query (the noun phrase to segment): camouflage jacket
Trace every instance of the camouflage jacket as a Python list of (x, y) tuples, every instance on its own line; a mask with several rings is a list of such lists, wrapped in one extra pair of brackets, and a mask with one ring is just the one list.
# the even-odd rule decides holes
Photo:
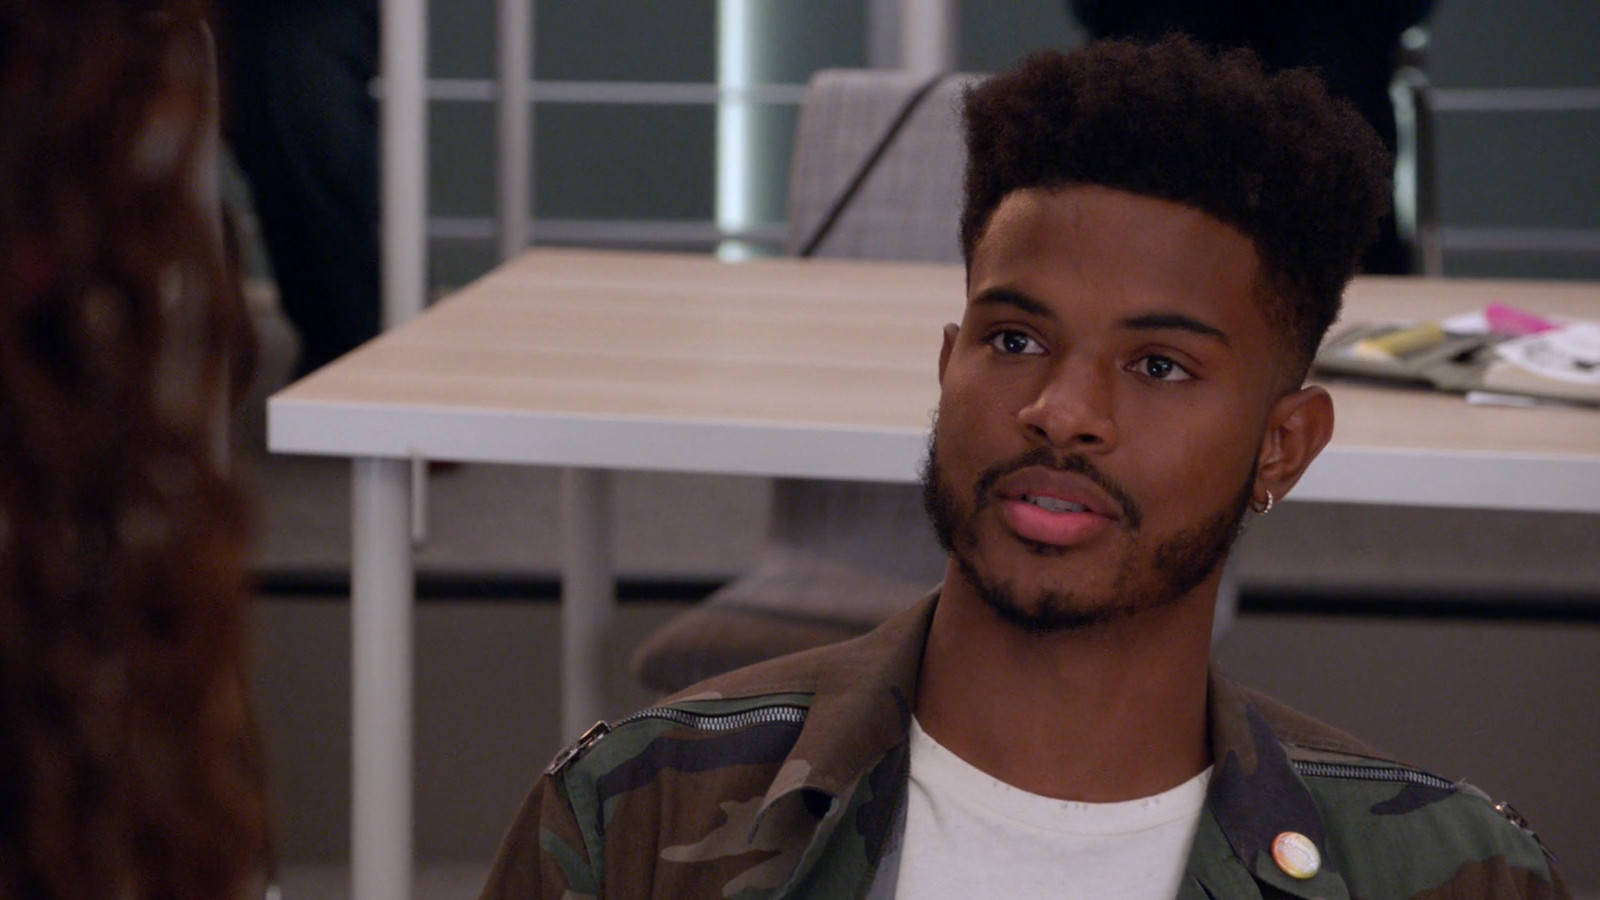
[[(541, 898), (861, 898), (895, 837), (906, 794), (909, 725), (922, 650), (935, 598), (930, 598), (866, 636), (720, 676), (607, 728), (599, 725), (556, 759), (536, 785), (506, 838), (484, 894), (486, 900)], [(1451, 783), (1390, 761), (1335, 730), (1213, 673), (1208, 713), (1215, 770), (1179, 898), (1539, 898), (1568, 896), (1537, 841), (1472, 787)], [(1274, 860), (1273, 843), (1285, 831), (1306, 836), (1320, 852), (1321, 868), (1309, 879), (1292, 878)]]

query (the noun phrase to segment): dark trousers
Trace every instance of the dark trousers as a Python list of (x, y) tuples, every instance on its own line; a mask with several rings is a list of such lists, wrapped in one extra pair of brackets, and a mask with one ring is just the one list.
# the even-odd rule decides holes
[(303, 348), (296, 372), (310, 372), (377, 334), (380, 327), (377, 118), (369, 87), (378, 65), (378, 0), (223, 0), (218, 4), (226, 137), (249, 184), (285, 312), (299, 334)]

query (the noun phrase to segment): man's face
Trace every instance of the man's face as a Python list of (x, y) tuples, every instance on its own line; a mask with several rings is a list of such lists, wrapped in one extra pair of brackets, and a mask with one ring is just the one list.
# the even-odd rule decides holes
[(929, 511), (961, 578), (1002, 615), (1029, 630), (1049, 631), (1099, 622), (1179, 601), (1215, 578), (1253, 489), (1256, 463), (1276, 395), (1282, 352), (1257, 298), (1258, 258), (1250, 238), (1208, 215), (1175, 203), (1105, 188), (1078, 186), (1057, 190), (1030, 189), (1012, 193), (998, 206), (972, 253), (964, 321), (947, 331), (940, 363), (941, 398), (924, 477)]

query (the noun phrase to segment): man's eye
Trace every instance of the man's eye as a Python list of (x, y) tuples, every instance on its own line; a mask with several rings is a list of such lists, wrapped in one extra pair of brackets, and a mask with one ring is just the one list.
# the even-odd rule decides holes
[(1194, 377), (1179, 364), (1168, 357), (1157, 355), (1148, 355), (1137, 360), (1134, 367), (1136, 371), (1154, 380), (1168, 382), (1186, 381)]
[(1024, 332), (1013, 330), (1003, 330), (995, 334), (990, 340), (990, 346), (1004, 354), (1012, 355), (1029, 354), (1040, 354), (1044, 352), (1038, 342)]

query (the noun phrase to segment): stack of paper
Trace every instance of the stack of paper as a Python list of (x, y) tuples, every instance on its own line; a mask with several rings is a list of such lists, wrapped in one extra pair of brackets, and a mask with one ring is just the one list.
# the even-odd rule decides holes
[(1555, 322), (1524, 311), (1493, 304), (1485, 310), (1452, 317), (1439, 322), (1359, 324), (1339, 330), (1325, 342), (1315, 362), (1318, 372), (1411, 383), (1465, 394), (1477, 401), (1518, 398), (1600, 405), (1600, 322)]

